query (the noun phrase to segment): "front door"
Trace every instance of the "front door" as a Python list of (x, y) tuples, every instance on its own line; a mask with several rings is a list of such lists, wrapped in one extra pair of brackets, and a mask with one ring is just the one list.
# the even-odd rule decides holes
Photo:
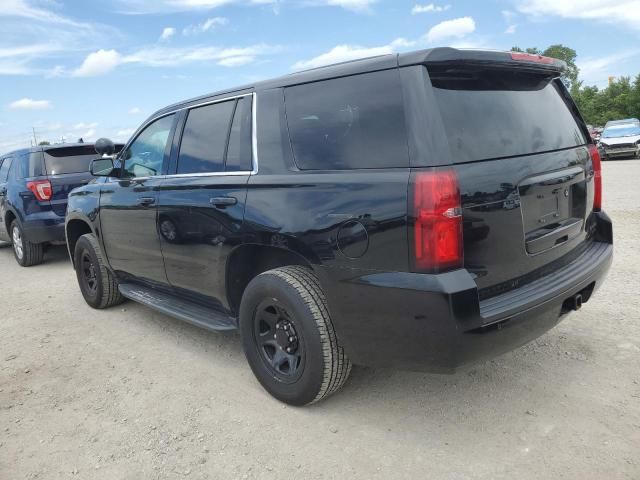
[(252, 96), (244, 96), (195, 108), (187, 112), (182, 135), (174, 154), (174, 174), (168, 176), (162, 185), (159, 198), (158, 225), (167, 276), (171, 286), (228, 309), (225, 280), (226, 263), (233, 248), (241, 242), (247, 183), (252, 169), (251, 125)]
[(152, 122), (126, 147), (118, 157), (121, 164), (119, 178), (111, 178), (102, 185), (100, 203), (100, 221), (104, 246), (109, 263), (119, 277), (162, 284), (167, 283), (156, 225), (158, 192), (161, 181), (160, 175), (166, 172), (175, 120), (175, 115), (168, 115)]
[(8, 193), (7, 189), (9, 169), (12, 163), (12, 157), (8, 157), (4, 159), (0, 159), (0, 240), (5, 241), (10, 241), (8, 230), (9, 225), (5, 225), (4, 218), (5, 220), (8, 207)]

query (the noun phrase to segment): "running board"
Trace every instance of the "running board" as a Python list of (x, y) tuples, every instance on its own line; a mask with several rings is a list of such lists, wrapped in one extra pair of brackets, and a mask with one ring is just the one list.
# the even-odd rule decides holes
[(124, 297), (147, 306), (164, 314), (184, 321), (205, 329), (216, 331), (228, 331), (237, 329), (237, 324), (236, 319), (217, 310), (187, 301), (175, 296), (146, 287), (135, 284), (120, 284), (118, 288), (120, 292)]

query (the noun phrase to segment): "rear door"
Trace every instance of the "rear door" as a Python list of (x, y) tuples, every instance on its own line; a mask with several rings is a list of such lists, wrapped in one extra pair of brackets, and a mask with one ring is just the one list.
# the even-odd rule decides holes
[(226, 264), (231, 250), (241, 242), (246, 195), (246, 185), (252, 170), (252, 95), (246, 95), (192, 108), (186, 112), (183, 130), (177, 137), (173, 158), (174, 162), (173, 173), (163, 181), (159, 197), (158, 226), (167, 277), (173, 287), (200, 296), (203, 301), (209, 301), (226, 308)]
[(7, 190), (8, 176), (12, 161), (12, 157), (5, 157), (4, 159), (0, 159), (0, 240), (6, 241), (10, 241), (9, 235), (4, 220), (6, 218), (7, 208), (7, 196), (8, 192)]
[(122, 166), (119, 178), (111, 178), (101, 186), (100, 219), (104, 247), (111, 266), (120, 277), (130, 277), (134, 280), (162, 284), (167, 284), (156, 225), (158, 188), (161, 182), (161, 175), (166, 172), (175, 123), (175, 113), (152, 121), (131, 141), (119, 157)]
[(586, 129), (561, 81), (550, 77), (548, 73), (513, 69), (470, 68), (445, 66), (428, 66), (430, 80), (453, 164), (459, 178), (463, 207), (465, 267), (475, 274), (482, 298), (508, 290), (568, 263), (589, 237), (594, 197), (594, 171), (589, 152)]

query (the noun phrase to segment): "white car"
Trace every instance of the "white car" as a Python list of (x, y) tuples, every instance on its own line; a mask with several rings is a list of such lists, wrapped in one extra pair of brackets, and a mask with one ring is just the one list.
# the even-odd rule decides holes
[(603, 156), (603, 160), (613, 159), (619, 157), (627, 157), (634, 156), (640, 159), (640, 123), (632, 122), (615, 124), (606, 127), (601, 136), (599, 145)]

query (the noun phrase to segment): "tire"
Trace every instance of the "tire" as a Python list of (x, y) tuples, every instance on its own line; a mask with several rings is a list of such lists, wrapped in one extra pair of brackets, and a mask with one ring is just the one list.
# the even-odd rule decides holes
[(265, 389), (275, 398), (290, 405), (301, 406), (318, 402), (340, 389), (348, 378), (352, 366), (337, 337), (329, 314), (325, 296), (315, 275), (307, 269), (297, 266), (289, 266), (268, 271), (256, 276), (245, 289), (240, 306), (240, 328), (245, 355), (254, 374)]
[(10, 232), (12, 241), (14, 257), (20, 266), (27, 267), (37, 265), (42, 263), (44, 255), (44, 248), (43, 244), (31, 243), (26, 237), (20, 225), (17, 220), (13, 220), (10, 226)]
[(113, 273), (107, 268), (99, 245), (97, 240), (93, 234), (84, 234), (78, 240), (75, 246), (74, 255), (74, 262), (77, 279), (82, 294), (87, 304), (93, 308), (98, 309), (104, 309), (122, 303), (124, 300), (118, 289), (118, 283)]

